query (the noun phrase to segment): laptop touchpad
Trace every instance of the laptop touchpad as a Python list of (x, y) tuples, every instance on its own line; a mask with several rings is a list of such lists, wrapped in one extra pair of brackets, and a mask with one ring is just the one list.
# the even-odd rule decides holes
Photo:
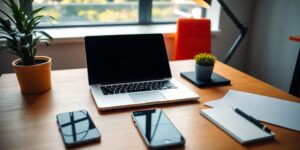
[(142, 103), (154, 101), (157, 101), (165, 99), (165, 97), (159, 92), (143, 92), (139, 93), (130, 93), (129, 95), (135, 103)]

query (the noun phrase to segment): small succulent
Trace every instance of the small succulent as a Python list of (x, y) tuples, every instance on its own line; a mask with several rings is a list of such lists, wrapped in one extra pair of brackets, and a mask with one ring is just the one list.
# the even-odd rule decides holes
[(53, 39), (50, 35), (43, 31), (38, 31), (34, 30), (41, 21), (44, 16), (42, 15), (38, 15), (38, 11), (39, 12), (45, 8), (43, 7), (33, 10), (31, 6), (33, 0), (20, 0), (19, 6), (14, 0), (3, 0), (4, 4), (9, 8), (11, 15), (7, 12), (1, 9), (0, 8), (0, 12), (7, 18), (0, 18), (0, 39), (5, 39), (5, 43), (0, 47), (0, 51), (6, 51), (10, 53), (19, 57), (22, 61), (22, 65), (26, 66), (35, 64), (35, 57), (37, 49), (36, 47), (39, 43), (43, 42), (48, 46), (49, 42)]
[(204, 66), (213, 66), (215, 64), (216, 58), (216, 57), (211, 54), (207, 53), (200, 53), (198, 54), (194, 57), (196, 62), (196, 64), (198, 64)]

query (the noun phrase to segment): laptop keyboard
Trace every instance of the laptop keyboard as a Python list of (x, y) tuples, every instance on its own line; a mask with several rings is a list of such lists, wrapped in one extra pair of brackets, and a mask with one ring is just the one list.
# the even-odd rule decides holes
[(133, 83), (129, 83), (113, 85), (101, 86), (100, 87), (103, 92), (104, 95), (118, 94), (127, 93), (137, 92), (146, 91), (159, 90), (172, 89), (176, 89), (177, 87), (172, 83), (168, 80), (163, 80), (165, 81), (152, 81)]

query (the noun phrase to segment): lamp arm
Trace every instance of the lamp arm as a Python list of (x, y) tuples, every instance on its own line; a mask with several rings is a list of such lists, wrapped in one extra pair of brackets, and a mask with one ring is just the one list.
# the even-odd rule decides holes
[(227, 64), (238, 47), (245, 36), (245, 34), (240, 34), (236, 40), (231, 47), (226, 55), (225, 60), (224, 58), (224, 63)]
[(230, 60), (232, 56), (243, 39), (248, 31), (248, 28), (242, 24), (240, 22), (237, 18), (228, 7), (224, 2), (223, 0), (218, 0), (218, 1), (220, 4), (224, 11), (234, 23), (240, 31), (240, 34), (228, 52), (225, 58), (224, 63), (226, 63), (227, 64), (229, 60)]

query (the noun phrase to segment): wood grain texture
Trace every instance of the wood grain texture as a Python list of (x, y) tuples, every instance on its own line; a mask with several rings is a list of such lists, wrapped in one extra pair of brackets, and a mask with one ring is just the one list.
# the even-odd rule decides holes
[(102, 137), (101, 142), (78, 147), (78, 149), (121, 149), (136, 150), (147, 149), (131, 120), (130, 113), (135, 110), (155, 108), (161, 108), (180, 131), (187, 140), (185, 147), (180, 149), (200, 150), (221, 149), (259, 149), (263, 150), (270, 149), (300, 149), (300, 133), (294, 131), (271, 125), (268, 126), (276, 133), (276, 140), (272, 141), (266, 141), (248, 145), (241, 145), (236, 141), (204, 117), (199, 114), (199, 109), (208, 108), (201, 103), (220, 98), (230, 89), (239, 90), (279, 98), (286, 99), (291, 101), (300, 102), (299, 98), (293, 96), (241, 72), (219, 62), (216, 63), (215, 72), (231, 80), (232, 84), (227, 86), (211, 87), (200, 89), (190, 83), (186, 80), (180, 77), (180, 72), (194, 70), (194, 60), (182, 61), (170, 62), (173, 76), (188, 87), (200, 95), (199, 103), (195, 102), (189, 102), (159, 105), (102, 112), (97, 110), (89, 90), (86, 69), (63, 70), (59, 71), (52, 71), (52, 80), (53, 86), (51, 90), (43, 94), (25, 95), (21, 94), (15, 74), (5, 74), (0, 77), (0, 150), (13, 149), (32, 150), (36, 149), (51, 150), (65, 149), (65, 148), (56, 123), (56, 114), (63, 112), (85, 109), (89, 112), (96, 126), (101, 133)]

